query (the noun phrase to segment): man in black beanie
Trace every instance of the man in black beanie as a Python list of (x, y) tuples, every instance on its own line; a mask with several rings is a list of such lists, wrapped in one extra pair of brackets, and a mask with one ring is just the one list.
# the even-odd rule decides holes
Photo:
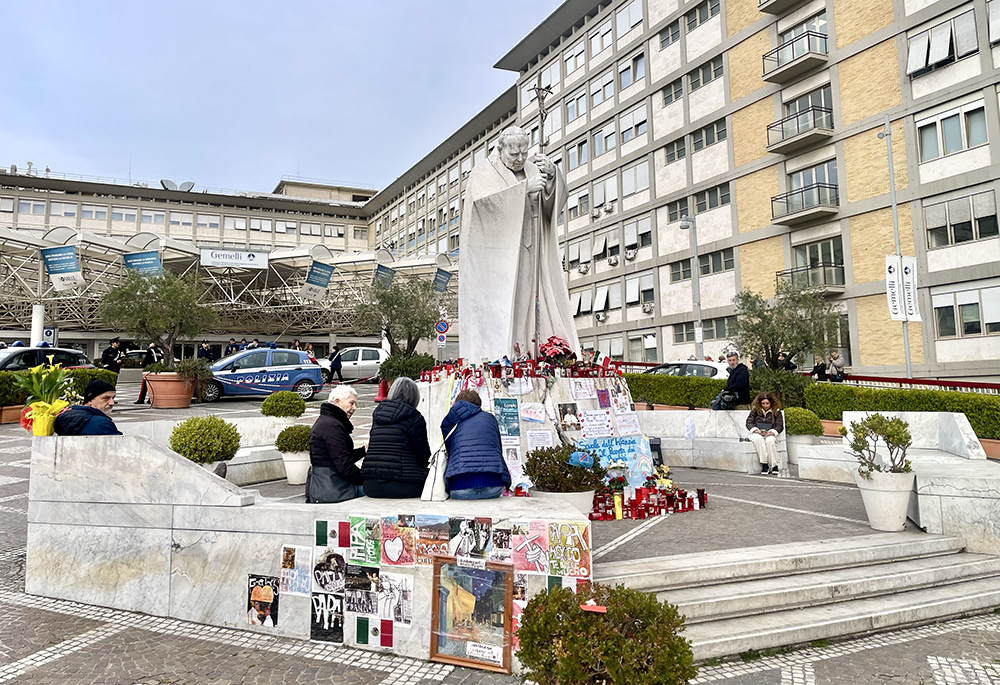
[(115, 403), (116, 388), (103, 380), (92, 379), (85, 388), (82, 405), (73, 405), (56, 417), (54, 424), (55, 433), (59, 435), (122, 435), (108, 415)]

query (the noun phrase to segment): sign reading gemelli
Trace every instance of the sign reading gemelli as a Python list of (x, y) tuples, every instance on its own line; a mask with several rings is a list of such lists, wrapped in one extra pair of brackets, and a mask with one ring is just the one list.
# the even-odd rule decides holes
[(299, 294), (303, 299), (316, 300), (320, 300), (324, 297), (334, 271), (334, 267), (314, 260), (311, 265), (304, 284)]
[(231, 268), (268, 269), (268, 253), (214, 249), (210, 248), (201, 249), (200, 265), (205, 266)]
[(908, 321), (913, 321), (920, 322), (921, 320), (917, 298), (918, 285), (917, 278), (917, 265), (916, 258), (911, 256), (901, 256), (903, 306), (906, 317)]
[(53, 286), (57, 290), (68, 290), (85, 284), (74, 245), (49, 248), (42, 248), (40, 252)]
[(123, 255), (124, 262), (126, 269), (133, 271), (144, 277), (153, 277), (162, 275), (162, 267), (158, 251), (145, 251), (143, 252), (129, 253)]
[(907, 321), (903, 304), (901, 262), (899, 255), (887, 255), (885, 263), (886, 297), (891, 321)]

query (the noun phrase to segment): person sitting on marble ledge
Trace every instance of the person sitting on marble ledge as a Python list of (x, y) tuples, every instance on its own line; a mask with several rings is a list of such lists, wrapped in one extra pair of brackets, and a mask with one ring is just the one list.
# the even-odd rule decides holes
[(393, 382), (386, 399), (380, 403), (373, 413), (372, 423), (367, 452), (361, 471), (366, 496), (376, 498), (420, 498), (428, 473), (428, 465), (431, 451), (428, 443), (426, 422), (417, 409), (420, 397), (418, 386), (411, 378), (401, 377)]
[(757, 395), (752, 404), (745, 424), (750, 433), (750, 439), (757, 453), (761, 468), (761, 474), (778, 474), (780, 467), (776, 441), (778, 436), (783, 430), (783, 416), (780, 410), (780, 405), (774, 394), (767, 392), (762, 392)]
[(84, 391), (83, 404), (71, 406), (56, 417), (53, 428), (56, 435), (122, 435), (109, 415), (115, 403), (116, 388), (108, 382), (96, 378), (89, 381)]
[(452, 499), (485, 499), (501, 497), (504, 487), (510, 488), (511, 483), (510, 474), (502, 453), (502, 443), (496, 418), (491, 413), (482, 411), (480, 394), (470, 388), (459, 393), (455, 402), (441, 424), (442, 435), (446, 436), (448, 461), (445, 473), (447, 487)]
[(309, 443), (311, 464), (306, 485), (306, 501), (310, 503), (336, 503), (363, 496), (361, 471), (355, 464), (365, 456), (365, 447), (355, 448), (350, 434), (354, 430), (350, 420), (357, 407), (357, 393), (351, 386), (341, 385), (331, 390), (329, 400), (321, 405), (320, 415), (311, 429)]

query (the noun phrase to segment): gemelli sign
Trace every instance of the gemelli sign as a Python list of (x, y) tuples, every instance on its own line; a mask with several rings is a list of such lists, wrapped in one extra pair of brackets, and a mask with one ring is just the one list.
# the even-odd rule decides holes
[(201, 250), (200, 265), (205, 266), (231, 268), (268, 269), (268, 252), (255, 252), (224, 250), (205, 248)]

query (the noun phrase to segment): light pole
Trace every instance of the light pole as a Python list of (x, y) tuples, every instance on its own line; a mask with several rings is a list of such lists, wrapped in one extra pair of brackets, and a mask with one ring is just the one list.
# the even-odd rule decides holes
[(703, 343), (703, 330), (701, 312), (701, 299), (699, 275), (700, 269), (697, 239), (696, 221), (685, 214), (681, 216), (680, 226), (681, 230), (690, 230), (692, 286), (693, 309), (695, 316), (695, 332), (696, 354), (699, 361), (704, 360)]

